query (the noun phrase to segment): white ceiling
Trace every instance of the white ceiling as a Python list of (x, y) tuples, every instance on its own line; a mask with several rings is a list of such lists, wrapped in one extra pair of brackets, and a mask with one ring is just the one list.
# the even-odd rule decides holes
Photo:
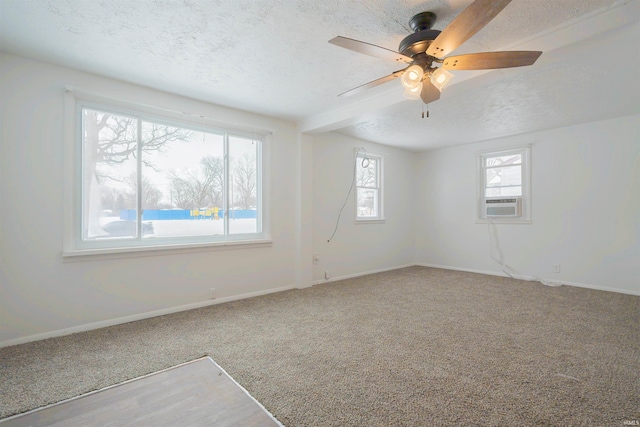
[(429, 105), (429, 118), (421, 119), (421, 102), (404, 100), (398, 79), (353, 97), (339, 98), (335, 95), (401, 68), (397, 64), (349, 51), (327, 43), (338, 34), (396, 50), (400, 41), (411, 32), (407, 21), (416, 13), (429, 10), (439, 15), (433, 29), (442, 29), (472, 0), (377, 0), (355, 1), (331, 0), (0, 0), (0, 50), (18, 54), (214, 103), (297, 122), (303, 131), (313, 133), (332, 130), (367, 140), (417, 150), (439, 147), (576, 124), (599, 119), (640, 113), (640, 90), (637, 79), (640, 74), (639, 41), (640, 0), (514, 0), (491, 22), (461, 47), (454, 54), (507, 49), (544, 51), (535, 66), (487, 72), (456, 72), (455, 82), (444, 91), (440, 100)]

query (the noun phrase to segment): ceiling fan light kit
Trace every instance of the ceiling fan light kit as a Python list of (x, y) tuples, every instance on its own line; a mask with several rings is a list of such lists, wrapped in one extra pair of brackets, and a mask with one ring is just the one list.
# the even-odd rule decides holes
[[(443, 31), (431, 29), (436, 20), (436, 15), (432, 12), (422, 12), (412, 17), (409, 23), (414, 33), (404, 38), (399, 45), (398, 52), (368, 43), (339, 36), (328, 41), (338, 46), (361, 53), (380, 58), (410, 64), (406, 68), (352, 89), (338, 96), (349, 96), (400, 77), (404, 89), (404, 96), (410, 99), (421, 99), (426, 104), (438, 100), (441, 92), (452, 80), (454, 76), (449, 70), (483, 70), (516, 67), (532, 65), (543, 52), (537, 51), (519, 51), (485, 52), (453, 56), (447, 56), (486, 25), (512, 1), (510, 0), (476, 0), (452, 20)], [(442, 64), (439, 68), (433, 63)]]
[(414, 89), (420, 85), (424, 77), (424, 71), (422, 67), (418, 65), (410, 65), (404, 72), (401, 78), (401, 82), (404, 87), (408, 89)]
[(450, 84), (454, 77), (454, 75), (448, 71), (442, 68), (435, 68), (430, 75), (430, 80), (441, 92)]
[(403, 95), (408, 99), (412, 100), (416, 100), (420, 99), (421, 91), (422, 93), (423, 84), (421, 81), (418, 85), (413, 88), (405, 88)]

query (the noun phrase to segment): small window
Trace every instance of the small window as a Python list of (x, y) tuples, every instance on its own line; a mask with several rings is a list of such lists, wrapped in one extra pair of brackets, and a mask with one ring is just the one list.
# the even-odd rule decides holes
[(76, 206), (79, 213), (74, 222), (74, 250), (111, 249), (215, 243), (233, 241), (255, 241), (264, 239), (262, 201), (262, 161), (263, 137), (227, 129), (204, 126), (155, 116), (137, 111), (124, 110), (78, 101), (77, 108), (79, 121), (78, 166), (76, 177)]
[(368, 154), (357, 154), (356, 159), (356, 220), (383, 220), (382, 180), (383, 166), (382, 157)]
[(482, 221), (488, 220), (500, 222), (521, 222), (530, 220), (529, 163), (529, 147), (523, 147), (508, 150), (478, 153), (477, 157), (478, 169), (478, 219)]

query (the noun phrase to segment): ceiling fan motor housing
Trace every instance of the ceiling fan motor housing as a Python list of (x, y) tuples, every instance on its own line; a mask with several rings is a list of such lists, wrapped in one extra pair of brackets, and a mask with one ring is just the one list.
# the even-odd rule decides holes
[(414, 31), (414, 33), (404, 38), (399, 45), (399, 52), (404, 55), (412, 57), (416, 54), (425, 52), (435, 38), (442, 32), (438, 30), (431, 30), (432, 25), (436, 22), (436, 15), (432, 12), (423, 12), (414, 16), (409, 22), (410, 26)]

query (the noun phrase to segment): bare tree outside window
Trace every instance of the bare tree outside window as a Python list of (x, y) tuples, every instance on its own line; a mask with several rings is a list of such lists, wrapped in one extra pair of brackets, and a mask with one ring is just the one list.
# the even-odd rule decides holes
[(198, 243), (207, 240), (216, 241), (230, 234), (250, 234), (261, 233), (261, 160), (262, 140), (255, 138), (240, 137), (223, 130), (188, 124), (183, 127), (147, 117), (98, 110), (93, 107), (82, 107), (82, 161), (79, 165), (82, 174), (80, 203), (81, 213), (78, 217), (79, 247), (112, 247), (141, 245), (138, 241), (144, 239), (150, 245), (153, 238), (180, 239), (188, 243), (193, 236), (198, 236)]
[(224, 160), (220, 157), (207, 156), (202, 159), (201, 163), (203, 168), (204, 175), (209, 183), (209, 205), (222, 208), (223, 204), (224, 178)]
[[(136, 209), (137, 203), (131, 203), (132, 197), (137, 198), (138, 187), (136, 174), (138, 155), (163, 150), (166, 145), (174, 141), (184, 141), (190, 137), (192, 131), (166, 125), (151, 123), (144, 127), (140, 139), (138, 133), (138, 119), (122, 115), (88, 109), (83, 109), (83, 187), (84, 237), (91, 238), (106, 234), (101, 225), (101, 218), (119, 207)], [(147, 179), (146, 186), (151, 204), (157, 204), (154, 200), (158, 195), (159, 190), (153, 188), (153, 184)], [(108, 207), (103, 205), (103, 201), (113, 200), (114, 204)], [(154, 168), (153, 162), (147, 162), (146, 167)], [(143, 192), (145, 187), (143, 179)]]
[(236, 161), (233, 168), (235, 202), (235, 206), (241, 209), (248, 209), (255, 208), (256, 202), (256, 189), (257, 185), (256, 174), (255, 155), (248, 153), (246, 153)]
[(380, 192), (380, 158), (373, 156), (357, 156), (356, 161), (356, 177), (357, 219), (380, 219)]
[[(253, 212), (256, 211), (258, 193), (257, 144), (255, 140), (237, 137), (230, 137), (229, 143), (230, 175), (231, 182), (230, 187), (231, 194), (230, 205), (232, 219), (229, 225), (229, 232), (233, 234), (251, 232), (255, 232), (258, 227), (258, 220), (257, 216), (253, 219)], [(252, 215), (252, 221), (245, 226), (241, 227), (239, 222), (234, 220), (242, 217), (236, 210), (244, 211), (243, 215)]]
[(170, 171), (170, 189), (172, 200), (172, 206), (184, 209), (197, 209), (205, 207), (222, 207), (222, 200), (224, 181), (224, 168), (223, 159), (219, 157), (207, 156), (202, 158), (200, 165), (195, 165), (196, 169), (192, 169), (179, 173), (175, 171)]

